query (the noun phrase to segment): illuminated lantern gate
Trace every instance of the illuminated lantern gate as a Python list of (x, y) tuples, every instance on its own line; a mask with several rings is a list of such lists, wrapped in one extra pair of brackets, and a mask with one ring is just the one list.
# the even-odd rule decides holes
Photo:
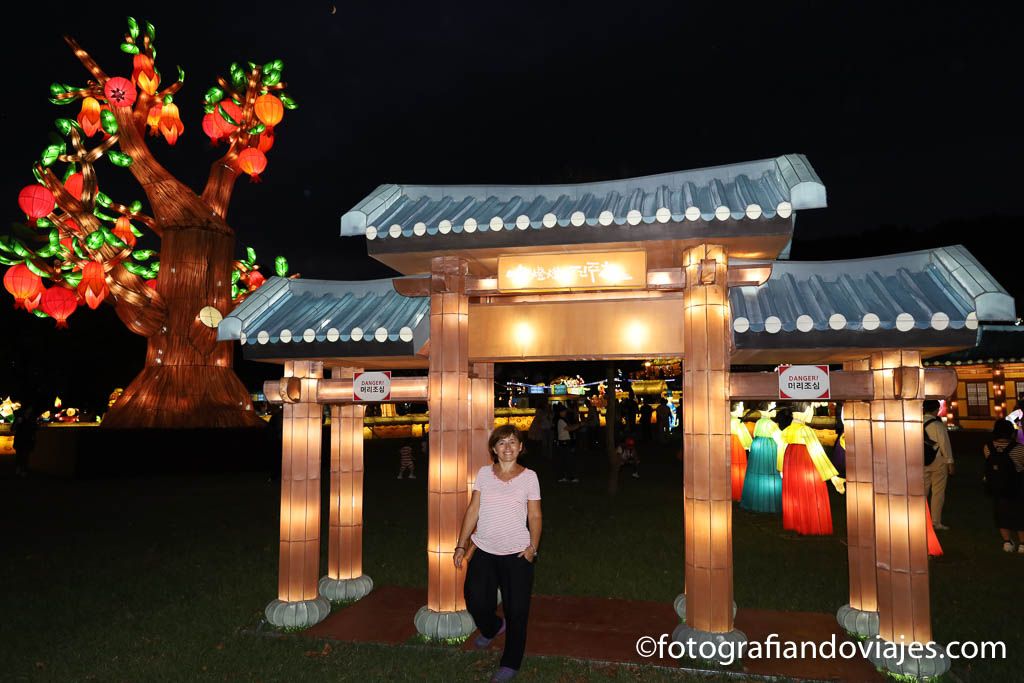
[[(708, 169), (578, 186), (382, 186), (342, 217), (342, 235), (365, 235), (369, 254), (406, 277), (368, 282), (269, 279), (218, 326), (218, 339), (241, 341), (246, 358), (285, 363), (286, 377), (265, 387), (270, 400), (340, 404), (334, 409), (330, 558), (325, 592), (362, 575), (357, 415), (346, 411), (353, 369), (422, 369), (415, 401), (430, 397), (430, 451), (428, 490), (427, 604), (414, 617), (419, 632), (434, 639), (466, 636), (474, 629), (463, 609), (461, 576), (450, 560), (473, 476), (486, 455), (479, 446), (490, 425), (492, 363), (565, 359), (683, 358), (685, 590), (674, 606), (682, 620), (673, 637), (700, 642), (743, 641), (734, 624), (730, 400), (778, 400), (777, 374), (731, 372), (734, 365), (849, 364), (832, 375), (832, 398), (848, 401), (850, 603), (838, 615), (846, 628), (894, 642), (931, 638), (923, 497), (920, 404), (923, 397), (945, 397), (955, 386), (955, 374), (920, 367), (922, 356), (974, 345), (978, 320), (1014, 319), (1014, 302), (967, 251), (958, 247), (827, 264), (786, 261), (796, 211), (825, 206), (825, 190), (805, 157), (793, 155)], [(282, 520), (305, 510), (307, 553), (313, 553), (312, 498), (286, 498), (282, 491)], [(313, 392), (289, 369), (302, 360), (340, 369), (332, 380), (316, 378)], [(899, 675), (936, 674), (938, 661), (907, 656), (905, 665), (880, 661), (879, 666)], [(282, 602), (309, 600), (314, 585), (307, 575)], [(293, 451), (286, 439), (299, 425), (294, 413), (285, 417), (286, 461)], [(836, 291), (872, 291), (871, 297), (835, 298)], [(930, 283), (908, 297), (906, 279)], [(961, 282), (960, 272), (977, 274), (969, 292)], [(767, 462), (771, 464), (774, 436), (765, 432)], [(742, 488), (751, 484), (756, 442)], [(778, 490), (770, 485), (762, 495), (773, 506)], [(822, 292), (812, 303), (799, 297), (804, 291)], [(895, 472), (912, 473), (900, 488)]]

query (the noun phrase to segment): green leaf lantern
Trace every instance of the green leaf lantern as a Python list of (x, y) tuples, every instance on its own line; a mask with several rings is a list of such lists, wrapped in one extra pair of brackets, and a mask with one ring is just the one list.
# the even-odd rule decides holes
[(103, 231), (97, 230), (88, 235), (86, 238), (86, 244), (90, 250), (98, 250), (103, 246), (104, 240)]
[(212, 87), (207, 90), (204, 96), (204, 101), (208, 104), (215, 104), (224, 98), (224, 91), (218, 87)]
[(109, 135), (113, 135), (117, 134), (119, 128), (114, 114), (109, 110), (105, 109), (101, 111), (100, 117), (102, 130)]
[(136, 45), (128, 43), (121, 43), (120, 46), (121, 51), (125, 53), (134, 55), (140, 53), (139, 49)]
[(106, 154), (109, 160), (115, 165), (124, 168), (131, 166), (134, 160), (127, 154), (114, 150), (108, 150)]
[(61, 147), (58, 145), (49, 145), (44, 150), (41, 156), (41, 162), (44, 167), (49, 167), (57, 160), (61, 153)]
[(285, 257), (281, 256), (277, 256), (275, 259), (275, 273), (280, 277), (286, 277), (288, 273), (289, 267), (288, 261)]
[(133, 40), (137, 39), (139, 36), (139, 29), (138, 22), (132, 17), (128, 15), (127, 21), (129, 28), (129, 33)]
[(251, 266), (255, 263), (256, 259), (256, 254), (255, 250), (251, 247), (246, 247), (246, 263)]

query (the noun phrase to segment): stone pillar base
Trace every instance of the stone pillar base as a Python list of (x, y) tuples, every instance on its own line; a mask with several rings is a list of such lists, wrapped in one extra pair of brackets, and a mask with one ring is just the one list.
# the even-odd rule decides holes
[(265, 610), (265, 615), (268, 622), (277, 627), (291, 629), (304, 629), (319, 623), (329, 614), (331, 609), (329, 601), (321, 596), (310, 600), (286, 602), (278, 599), (269, 603)]
[(327, 576), (322, 577), (318, 584), (318, 590), (320, 595), (332, 602), (353, 602), (361, 599), (371, 592), (373, 588), (373, 580), (366, 574), (352, 579), (333, 579)]
[[(686, 594), (682, 593), (675, 598), (673, 605), (674, 609), (681, 621), (685, 622), (686, 618)], [(738, 608), (734, 600), (732, 610), (733, 617), (735, 618)]]
[[(681, 623), (673, 631), (672, 640), (683, 644), (686, 649), (686, 654), (694, 658), (712, 662), (720, 666), (728, 666), (739, 661), (739, 643), (747, 641), (747, 637), (743, 632), (736, 629), (722, 633), (714, 633), (702, 631), (692, 628), (685, 623)], [(724, 646), (725, 643), (731, 643), (731, 646)]]
[(850, 634), (860, 638), (869, 638), (879, 635), (879, 615), (877, 611), (864, 611), (853, 608), (848, 604), (839, 608), (836, 615), (839, 625)]
[(423, 605), (417, 612), (414, 618), (414, 622), (419, 634), (431, 640), (463, 639), (469, 636), (476, 628), (475, 623), (468, 611), (464, 610), (453, 612), (436, 612)]
[(876, 636), (873, 640), (874, 647), (869, 658), (876, 668), (890, 675), (919, 680), (926, 680), (938, 677), (949, 671), (951, 663), (943, 647), (933, 642), (926, 645), (916, 644), (924, 652), (915, 652), (918, 656), (912, 657), (908, 644), (896, 644)]

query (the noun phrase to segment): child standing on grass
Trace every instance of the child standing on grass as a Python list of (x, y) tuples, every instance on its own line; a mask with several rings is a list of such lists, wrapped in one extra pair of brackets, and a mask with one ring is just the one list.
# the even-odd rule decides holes
[(398, 473), (397, 479), (401, 479), (404, 472), (408, 470), (409, 474), (408, 479), (415, 479), (413, 452), (412, 447), (407, 443), (400, 448), (400, 469)]

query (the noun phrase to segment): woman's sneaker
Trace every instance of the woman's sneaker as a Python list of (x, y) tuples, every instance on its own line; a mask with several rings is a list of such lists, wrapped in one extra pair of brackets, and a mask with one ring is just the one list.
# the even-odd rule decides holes
[(1015, 552), (1014, 545), (1009, 541), (1005, 541), (1003, 545), (1003, 551), (1009, 553)]
[(482, 649), (488, 647), (493, 640), (505, 632), (506, 624), (505, 620), (502, 618), (500, 628), (493, 638), (487, 638), (480, 634), (474, 642), (476, 647)]

